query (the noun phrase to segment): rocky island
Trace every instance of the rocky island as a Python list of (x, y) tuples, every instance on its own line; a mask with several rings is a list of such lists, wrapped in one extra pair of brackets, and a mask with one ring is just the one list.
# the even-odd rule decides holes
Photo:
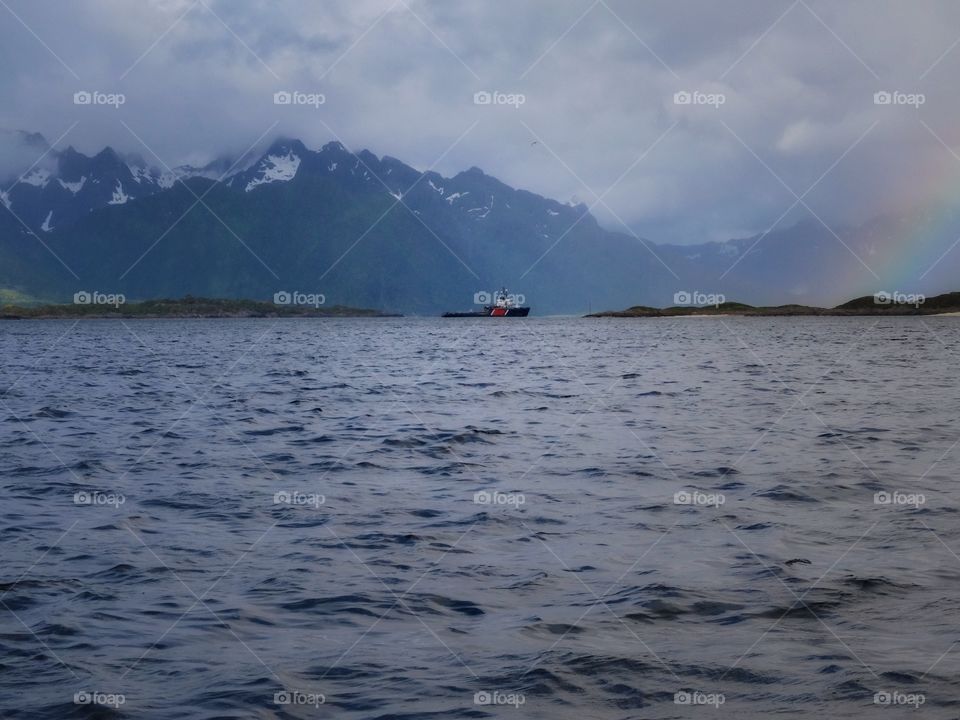
[(788, 304), (777, 306), (756, 306), (735, 302), (724, 302), (708, 306), (675, 306), (664, 308), (635, 306), (622, 311), (610, 311), (595, 313), (585, 316), (594, 318), (603, 317), (629, 318), (640, 317), (719, 316), (896, 316), (960, 314), (960, 292), (952, 292), (928, 298), (921, 295), (901, 297), (891, 293), (882, 293), (857, 298), (832, 308)]

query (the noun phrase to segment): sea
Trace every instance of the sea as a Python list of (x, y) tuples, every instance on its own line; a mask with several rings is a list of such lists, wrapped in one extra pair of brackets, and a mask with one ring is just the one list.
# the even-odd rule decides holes
[(547, 718), (960, 718), (960, 317), (583, 319), (531, 317), (498, 321), (440, 318), (8, 321), (0, 329), (0, 718)]

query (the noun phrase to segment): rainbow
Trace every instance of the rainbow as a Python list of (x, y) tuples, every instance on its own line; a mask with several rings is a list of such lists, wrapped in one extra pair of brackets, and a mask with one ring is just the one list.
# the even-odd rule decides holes
[(908, 292), (941, 292), (960, 288), (960, 243), (960, 206), (957, 201), (960, 196), (960, 164), (950, 164), (944, 169), (930, 175), (936, 179), (926, 183), (927, 187), (935, 187), (921, 207), (898, 213), (895, 220), (890, 224), (887, 237), (874, 238), (861, 255), (862, 259), (879, 277), (879, 282), (857, 261), (855, 269), (856, 279), (851, 278), (854, 285), (862, 285), (865, 275), (882, 290)]

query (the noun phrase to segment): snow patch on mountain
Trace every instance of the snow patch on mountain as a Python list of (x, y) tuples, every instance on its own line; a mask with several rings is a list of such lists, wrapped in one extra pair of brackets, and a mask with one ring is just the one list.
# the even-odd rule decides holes
[(404, 194), (400, 191), (395, 192), (391, 191), (388, 191), (390, 195), (396, 199), (398, 201), (402, 201), (403, 195)]
[(43, 188), (48, 184), (51, 174), (48, 170), (41, 168), (37, 168), (30, 172), (28, 175), (21, 177), (19, 181), (26, 184)]
[(127, 166), (135, 182), (139, 184), (145, 179), (149, 182), (153, 182), (153, 178), (148, 168), (131, 165), (128, 164)]
[(336, 162), (332, 162), (328, 167), (328, 171), (332, 172), (336, 170), (337, 169), (338, 163)]
[(277, 182), (286, 182), (292, 180), (296, 175), (301, 161), (300, 157), (289, 151), (286, 155), (269, 155), (260, 164), (258, 171), (260, 175), (249, 182), (245, 189), (247, 193), (260, 185)]
[(495, 197), (491, 196), (489, 205), (468, 210), (468, 213), (482, 213), (475, 215), (475, 219), (482, 219), (487, 217), (492, 209), (494, 205), (494, 198)]
[(547, 213), (552, 216), (558, 216), (560, 213), (557, 211), (551, 209), (547, 209)]
[(452, 206), (455, 201), (470, 194), (469, 191), (461, 193), (459, 192), (453, 193), (445, 199)]
[(66, 182), (62, 179), (58, 179), (58, 183), (65, 189), (69, 191), (75, 196), (82, 189), (85, 184), (87, 179), (86, 176), (82, 176), (80, 180), (75, 182)]
[(11, 204), (8, 196), (6, 192), (0, 191), (0, 201), (7, 209), (11, 209)]
[(432, 180), (428, 180), (428, 183), (431, 188), (442, 196), (444, 192), (444, 188), (442, 187), (438, 187), (434, 184)]
[(110, 205), (118, 205), (125, 204), (132, 198), (123, 190), (122, 182), (118, 180), (117, 185), (112, 194), (112, 199), (107, 203)]
[(41, 230), (45, 232), (50, 232), (54, 229), (51, 224), (53, 213), (52, 209), (48, 214), (44, 222), (41, 226)]

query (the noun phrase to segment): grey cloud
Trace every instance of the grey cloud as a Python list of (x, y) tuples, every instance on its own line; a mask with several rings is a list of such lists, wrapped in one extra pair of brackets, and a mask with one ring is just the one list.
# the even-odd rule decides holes
[[(173, 165), (242, 152), (262, 134), (298, 136), (313, 147), (335, 138), (426, 168), (435, 162), (446, 175), (475, 165), (511, 184), (565, 200), (575, 196), (589, 204), (607, 193), (594, 212), (609, 227), (627, 226), (655, 240), (690, 242), (763, 232), (795, 201), (789, 189), (801, 194), (836, 163), (805, 200), (830, 224), (856, 223), (888, 209), (927, 201), (928, 179), (960, 171), (960, 163), (941, 143), (960, 145), (953, 120), (960, 110), (951, 82), (960, 65), (960, 46), (945, 54), (960, 34), (960, 6), (950, 0), (809, 1), (607, 0), (592, 7), (590, 0), (461, 4), (416, 0), (389, 0), (250, 2), (171, 0), (131, 3), (120, 0), (8, 0), (9, 5), (50, 49), (0, 7), (2, 126), (43, 132), (52, 142), (76, 120), (77, 126), (62, 142), (92, 153), (107, 144)], [(73, 106), (72, 93), (83, 88), (126, 93), (128, 103), (119, 108)], [(274, 106), (272, 94), (281, 88), (323, 93), (327, 103), (319, 108)], [(924, 93), (927, 101), (920, 109), (874, 105), (873, 94), (882, 89)], [(473, 105), (477, 89), (525, 94), (521, 108)], [(683, 90), (723, 93), (722, 107), (674, 105), (674, 93)], [(802, 206), (783, 219), (789, 223), (811, 215)], [(675, 122), (675, 127), (650, 151), (650, 146)], [(617, 178), (646, 153), (616, 185)]]

